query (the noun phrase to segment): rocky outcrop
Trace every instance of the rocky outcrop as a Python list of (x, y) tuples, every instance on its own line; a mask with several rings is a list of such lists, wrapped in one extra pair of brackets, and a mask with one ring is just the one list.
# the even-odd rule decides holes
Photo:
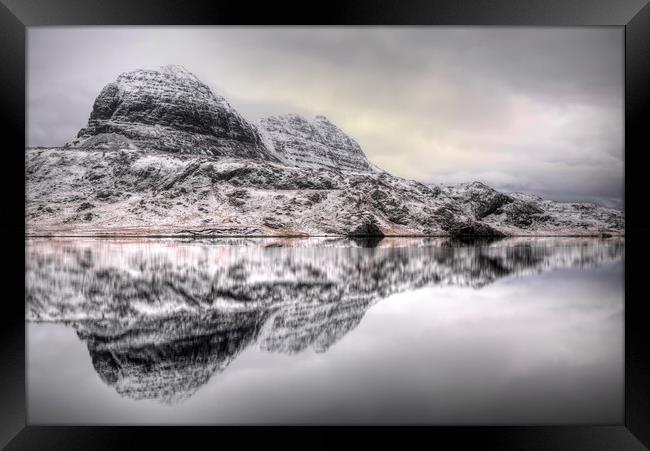
[(258, 131), (234, 110), (223, 97), (214, 94), (209, 87), (181, 66), (170, 65), (156, 68), (135, 70), (121, 74), (116, 81), (105, 86), (95, 101), (87, 126), (80, 131), (77, 138), (70, 145), (93, 149), (102, 142), (115, 146), (122, 142), (127, 142), (143, 150), (158, 150), (179, 153), (206, 154), (244, 158), (255, 158), (273, 161), (274, 157), (262, 145)]
[(347, 135), (323, 116), (316, 116), (315, 120), (309, 121), (299, 115), (290, 114), (271, 117), (261, 120), (260, 125), (267, 137), (266, 141), (280, 160), (286, 165), (319, 168), (324, 168), (364, 172), (379, 171), (367, 159), (358, 143)]
[[(515, 235), (542, 234), (555, 235), (562, 229), (564, 235), (582, 235), (591, 233), (605, 235), (613, 234), (617, 235), (624, 234), (624, 215), (620, 211), (602, 207), (592, 203), (568, 203), (545, 200), (540, 197), (519, 193), (503, 194), (480, 182), (471, 182), (437, 187), (432, 185), (432, 189), (440, 189), (441, 193), (447, 196), (469, 216), (478, 222), (471, 225), (469, 234), (480, 235), (482, 230), (486, 230), (488, 235), (493, 235), (492, 229), (506, 235)], [(472, 229), (478, 226), (478, 231)]]
[(383, 237), (384, 235), (375, 218), (371, 216), (369, 217), (365, 217), (361, 219), (361, 223), (347, 234), (350, 237)]

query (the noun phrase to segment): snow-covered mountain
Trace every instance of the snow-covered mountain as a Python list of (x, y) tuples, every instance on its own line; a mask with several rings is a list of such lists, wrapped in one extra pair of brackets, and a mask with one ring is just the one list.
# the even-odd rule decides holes
[(87, 126), (79, 131), (77, 138), (69, 144), (75, 147), (94, 148), (117, 143), (116, 149), (124, 142), (141, 150), (160, 150), (175, 153), (186, 153), (274, 160), (273, 156), (266, 152), (256, 127), (248, 122), (236, 112), (224, 98), (213, 93), (211, 89), (182, 66), (169, 65), (160, 67), (130, 71), (119, 75), (116, 81), (105, 86), (95, 100)]
[(393, 294), (428, 287), (450, 285), (477, 289), (505, 277), (517, 277), (563, 268), (590, 267), (624, 258), (624, 239), (554, 238), (513, 238), (469, 244), (447, 239), (384, 239), (375, 247), (364, 247), (346, 240), (324, 239), (289, 240), (285, 239), (155, 240), (29, 239), (26, 249), (26, 320), (70, 323), (86, 343), (95, 368), (103, 380), (123, 395), (137, 399), (158, 399), (169, 402), (189, 397), (214, 374), (222, 372), (235, 357), (250, 345), (265, 351), (292, 354), (308, 349), (323, 353), (359, 324), (369, 307)]
[(268, 118), (256, 125), (246, 121), (221, 97), (186, 70), (175, 65), (124, 73), (102, 90), (96, 100), (87, 126), (64, 148), (26, 149), (26, 222), (28, 235), (179, 235), (184, 236), (267, 235), (624, 235), (623, 212), (590, 204), (558, 203), (527, 196), (502, 194), (478, 182), (448, 186), (431, 186), (391, 175), (370, 163), (358, 143), (321, 115), (310, 121), (295, 114)]
[(322, 168), (361, 172), (380, 170), (369, 162), (358, 143), (348, 136), (325, 117), (320, 115), (311, 121), (295, 114), (264, 118), (260, 123), (264, 134), (268, 135), (267, 144), (284, 164), (288, 165), (315, 168)]

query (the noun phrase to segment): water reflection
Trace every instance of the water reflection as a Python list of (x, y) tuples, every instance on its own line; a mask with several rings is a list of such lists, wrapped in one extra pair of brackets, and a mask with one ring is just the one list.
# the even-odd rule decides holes
[(94, 368), (101, 380), (125, 397), (138, 400), (151, 399), (173, 404), (189, 398), (214, 375), (222, 372), (247, 348), (254, 347), (268, 353), (293, 355), (309, 349), (322, 354), (358, 326), (371, 305), (389, 296), (421, 288), (441, 285), (481, 289), (507, 276), (526, 276), (564, 268), (586, 268), (623, 259), (624, 239), (518, 238), (489, 242), (460, 242), (443, 239), (387, 239), (372, 244), (320, 239), (296, 240), (258, 240), (240, 239), (205, 241), (151, 240), (31, 239), (26, 249), (26, 318), (32, 322), (55, 322), (69, 324), (86, 344)]

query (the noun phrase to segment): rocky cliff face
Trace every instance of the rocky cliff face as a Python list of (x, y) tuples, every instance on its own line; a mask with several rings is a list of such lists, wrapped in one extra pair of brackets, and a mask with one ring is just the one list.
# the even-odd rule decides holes
[(260, 124), (263, 131), (268, 137), (267, 142), (284, 164), (303, 167), (336, 169), (349, 171), (366, 172), (379, 171), (367, 159), (359, 144), (323, 116), (316, 116), (315, 120), (311, 122), (300, 116), (293, 114), (271, 117), (262, 120)]
[(176, 240), (29, 240), (26, 250), (26, 318), (31, 321), (70, 322), (87, 346), (94, 366), (103, 381), (126, 397), (174, 402), (189, 397), (214, 374), (223, 371), (235, 357), (250, 345), (266, 351), (293, 354), (309, 349), (323, 353), (355, 328), (373, 304), (390, 295), (427, 286), (448, 285), (479, 288), (504, 277), (521, 276), (561, 268), (594, 266), (624, 258), (623, 239), (513, 238), (469, 244), (445, 239), (385, 239), (376, 248), (358, 247), (354, 242), (319, 239), (298, 240), (240, 239), (183, 242)]
[(178, 153), (207, 154), (217, 156), (230, 156), (274, 160), (261, 143), (258, 131), (234, 110), (223, 97), (214, 94), (209, 87), (181, 66), (171, 65), (157, 68), (135, 70), (121, 74), (116, 81), (105, 86), (94, 102), (88, 125), (79, 132), (76, 140), (72, 141), (71, 146), (94, 148), (102, 142), (124, 141), (142, 150), (159, 150)]

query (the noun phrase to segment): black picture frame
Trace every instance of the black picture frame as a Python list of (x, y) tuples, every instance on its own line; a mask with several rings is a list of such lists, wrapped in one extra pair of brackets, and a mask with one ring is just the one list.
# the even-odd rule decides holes
[(26, 425), (25, 345), (24, 290), (20, 288), (24, 263), (24, 191), (24, 173), (17, 169), (25, 164), (21, 153), (25, 147), (25, 79), (26, 27), (63, 25), (477, 25), (556, 26), (625, 26), (625, 169), (626, 240), (625, 267), (625, 420), (623, 424), (607, 426), (453, 427), (377, 428), (372, 431), (346, 428), (346, 432), (356, 432), (363, 441), (404, 447), (417, 440), (432, 446), (453, 442), (454, 449), (468, 445), (482, 449), (634, 450), (650, 448), (650, 337), (643, 283), (645, 274), (644, 255), (649, 249), (650, 221), (646, 205), (649, 193), (643, 154), (647, 153), (646, 117), (650, 117), (650, 7), (647, 0), (573, 0), (395, 1), (364, 0), (352, 2), (332, 1), (311, 5), (306, 2), (254, 3), (226, 1), (124, 0), (106, 2), (99, 0), (0, 0), (0, 108), (4, 163), (0, 177), (2, 216), (0, 227), (4, 237), (5, 270), (0, 335), (0, 445), (9, 449), (114, 449), (153, 447), (157, 442), (167, 449), (201, 439), (217, 447), (227, 438), (248, 446), (251, 440), (288, 447), (344, 444), (332, 428), (252, 428), (72, 427), (42, 427)]

